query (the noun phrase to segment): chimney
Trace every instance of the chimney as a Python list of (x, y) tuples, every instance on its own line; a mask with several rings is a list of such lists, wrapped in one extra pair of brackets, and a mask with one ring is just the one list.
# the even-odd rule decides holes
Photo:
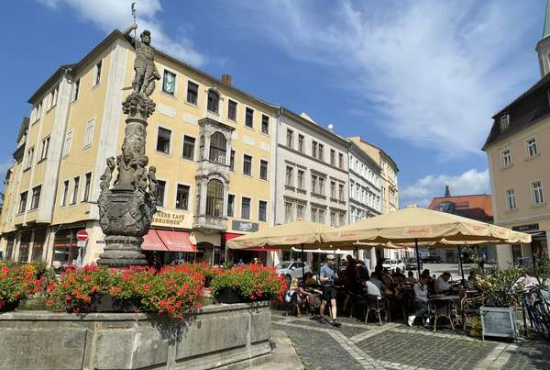
[(229, 74), (222, 74), (221, 80), (223, 84), (230, 86), (232, 85), (232, 76)]

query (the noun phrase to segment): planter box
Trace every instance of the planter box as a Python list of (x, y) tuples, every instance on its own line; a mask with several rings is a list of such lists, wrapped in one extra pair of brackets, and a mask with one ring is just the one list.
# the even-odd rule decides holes
[(215, 297), (217, 302), (220, 303), (233, 304), (237, 303), (241, 303), (243, 302), (241, 298), (236, 292), (234, 289), (228, 288), (224, 288), (217, 292)]
[(62, 370), (112, 370), (146, 369), (151, 370), (175, 370), (242, 369), (263, 364), (270, 359), (271, 312), (268, 304), (254, 304), (210, 305), (186, 321), (170, 321), (154, 315), (119, 313), (98, 313), (82, 314), (52, 313), (44, 311), (0, 313), (0, 370), (12, 370), (16, 369), (35, 370), (57, 369)]
[(482, 336), (483, 340), (487, 336), (507, 338), (515, 339), (517, 335), (516, 317), (513, 307), (493, 307), (483, 306), (481, 310)]

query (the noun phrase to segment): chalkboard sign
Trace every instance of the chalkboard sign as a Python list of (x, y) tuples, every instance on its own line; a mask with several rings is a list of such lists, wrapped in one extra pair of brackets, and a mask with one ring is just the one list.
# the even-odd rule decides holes
[(481, 307), (482, 335), (483, 341), (485, 336), (501, 337), (515, 339), (517, 331), (514, 311), (512, 307)]

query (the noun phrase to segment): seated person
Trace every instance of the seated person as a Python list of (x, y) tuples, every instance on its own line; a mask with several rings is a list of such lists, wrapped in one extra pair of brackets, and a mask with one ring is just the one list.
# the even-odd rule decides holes
[(318, 283), (311, 272), (307, 272), (304, 276), (305, 278), (305, 282), (304, 286), (306, 290), (314, 288), (319, 287), (319, 285)]
[(406, 277), (402, 272), (400, 268), (396, 268), (394, 275), (393, 273), (393, 278), (396, 279), (399, 277), (402, 277), (404, 280)]
[(395, 285), (394, 281), (391, 276), (392, 275), (386, 274), (383, 275), (382, 281), (383, 285), (382, 286), (382, 293), (387, 296), (393, 296), (395, 293)]
[[(407, 322), (408, 326), (412, 326), (416, 317), (421, 317), (425, 315), (428, 309), (428, 295), (427, 278), (425, 275), (421, 275), (419, 281), (414, 285), (415, 301), (415, 305), (417, 310), (414, 314), (409, 316)], [(426, 322), (426, 324), (429, 324), (429, 317)]]
[(367, 279), (365, 282), (365, 286), (364, 290), (367, 295), (373, 295), (378, 297), (381, 298), (382, 296), (380, 289), (375, 283), (373, 283), (372, 279)]
[(370, 279), (371, 283), (377, 286), (379, 290), (381, 290), (383, 284), (379, 276), (380, 276), (377, 272), (373, 272)]
[(418, 282), (414, 275), (413, 271), (409, 271), (408, 274), (408, 276), (405, 281), (410, 284), (413, 285), (417, 283)]
[(466, 282), (465, 283), (465, 288), (468, 289), (476, 289), (476, 288), (475, 284), (478, 279), (477, 274), (474, 272), (476, 271), (470, 271), (470, 273)]
[(449, 282), (451, 275), (449, 272), (444, 272), (436, 279), (434, 287), (434, 290), (436, 294), (443, 294), (452, 290), (452, 286)]

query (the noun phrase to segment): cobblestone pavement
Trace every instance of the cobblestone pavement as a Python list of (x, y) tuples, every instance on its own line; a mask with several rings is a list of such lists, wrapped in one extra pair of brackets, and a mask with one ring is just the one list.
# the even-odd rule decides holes
[(546, 343), (533, 340), (521, 340), (515, 343), (500, 341), (483, 341), (447, 330), (439, 331), (435, 333), (422, 327), (411, 327), (398, 323), (391, 323), (380, 326), (373, 324), (363, 325), (360, 321), (341, 317), (342, 327), (336, 328), (327, 324), (321, 324), (308, 317), (285, 317), (278, 311), (274, 311), (272, 317), (274, 329), (284, 330), (290, 338), (307, 370), (374, 369), (409, 370), (497, 370), (501, 369), (510, 370), (522, 369), (537, 370), (550, 369), (550, 346)]

